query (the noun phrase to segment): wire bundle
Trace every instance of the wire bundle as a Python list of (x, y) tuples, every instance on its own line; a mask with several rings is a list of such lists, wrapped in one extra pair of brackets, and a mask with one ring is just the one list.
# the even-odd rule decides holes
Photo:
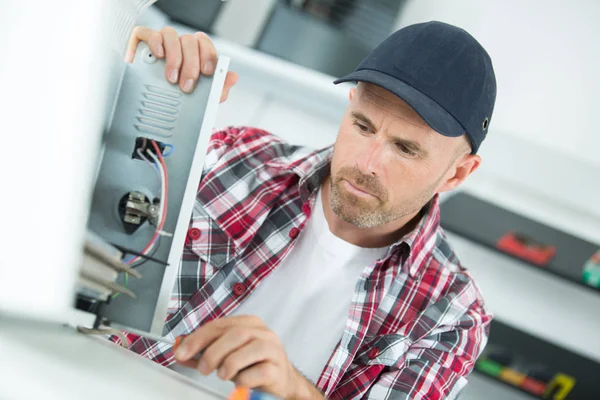
[[(168, 203), (168, 174), (166, 165), (164, 161), (164, 157), (169, 155), (174, 151), (174, 146), (170, 145), (164, 145), (171, 150), (163, 156), (160, 148), (154, 140), (149, 140), (155, 152), (155, 154), (146, 148), (146, 143), (144, 140), (144, 146), (146, 153), (152, 160), (142, 153), (142, 149), (138, 148), (136, 152), (141, 159), (149, 163), (157, 172), (159, 176), (161, 184), (161, 197), (159, 211), (159, 221), (154, 234), (151, 240), (139, 254), (131, 255), (123, 260), (123, 263), (135, 267), (134, 264), (138, 265), (146, 261), (149, 254), (154, 251), (161, 235), (169, 235), (163, 229), (166, 220)], [(128, 287), (128, 273), (124, 274), (124, 287)], [(114, 293), (113, 298), (119, 297), (119, 293)]]
[[(144, 258), (143, 255), (149, 255), (154, 249), (159, 240), (160, 235), (164, 234), (163, 229), (167, 214), (168, 200), (168, 175), (163, 156), (159, 147), (155, 141), (151, 140), (150, 142), (156, 153), (156, 154), (146, 150), (147, 155), (154, 161), (150, 161), (143, 153), (141, 149), (137, 149), (137, 153), (141, 158), (149, 163), (155, 168), (159, 175), (161, 183), (161, 198), (159, 212), (159, 222), (155, 232), (151, 240), (141, 252), (142, 256), (139, 255), (131, 256), (127, 257), (124, 261), (124, 264), (131, 265)], [(171, 150), (168, 155), (172, 153), (172, 145)]]

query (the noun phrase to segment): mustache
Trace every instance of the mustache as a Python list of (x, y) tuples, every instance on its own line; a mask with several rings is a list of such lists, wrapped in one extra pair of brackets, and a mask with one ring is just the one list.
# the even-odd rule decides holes
[(385, 201), (387, 197), (387, 191), (375, 176), (362, 174), (357, 167), (342, 167), (338, 172), (334, 180), (337, 185), (343, 180), (347, 180), (353, 185), (379, 198), (380, 200)]

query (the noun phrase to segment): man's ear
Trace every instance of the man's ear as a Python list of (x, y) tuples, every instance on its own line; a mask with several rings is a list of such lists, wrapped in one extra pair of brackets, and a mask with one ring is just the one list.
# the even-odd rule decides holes
[(456, 188), (465, 181), (466, 178), (471, 174), (480, 166), (482, 161), (479, 155), (468, 154), (461, 157), (456, 161), (456, 165), (447, 172), (451, 174), (437, 191), (441, 193), (452, 190)]
[(351, 88), (349, 92), (349, 99), (351, 102), (353, 98), (356, 91), (356, 88)]

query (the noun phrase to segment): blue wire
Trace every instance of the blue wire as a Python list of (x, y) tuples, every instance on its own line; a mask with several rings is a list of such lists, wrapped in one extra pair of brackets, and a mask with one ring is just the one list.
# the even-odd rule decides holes
[(175, 149), (175, 147), (173, 145), (169, 144), (164, 144), (165, 149), (166, 148), (169, 148), (170, 150), (169, 152), (165, 154), (166, 153), (161, 154), (164, 156), (162, 157), (167, 157), (171, 155)]

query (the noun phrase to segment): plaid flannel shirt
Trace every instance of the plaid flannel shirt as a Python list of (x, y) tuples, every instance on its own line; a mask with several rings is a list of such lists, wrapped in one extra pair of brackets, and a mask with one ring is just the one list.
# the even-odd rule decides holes
[[(439, 224), (439, 206), (437, 196), (423, 209), (421, 221), (413, 231), (389, 247), (386, 256), (372, 265), (366, 265), (357, 283), (343, 334), (315, 385), (328, 397), (347, 399), (454, 399), (466, 384), (466, 378), (486, 343), (491, 317), (485, 310), (482, 298), (469, 273), (461, 267)], [(171, 337), (188, 334), (206, 322), (228, 315), (274, 270), (292, 249), (296, 238), (308, 219), (321, 183), (329, 172), (332, 147), (313, 152), (305, 148), (291, 145), (257, 128), (232, 128), (214, 132), (209, 144), (203, 176), (200, 183), (165, 327), (165, 333)], [(130, 348), (164, 366), (174, 362), (171, 346), (139, 337)]]

